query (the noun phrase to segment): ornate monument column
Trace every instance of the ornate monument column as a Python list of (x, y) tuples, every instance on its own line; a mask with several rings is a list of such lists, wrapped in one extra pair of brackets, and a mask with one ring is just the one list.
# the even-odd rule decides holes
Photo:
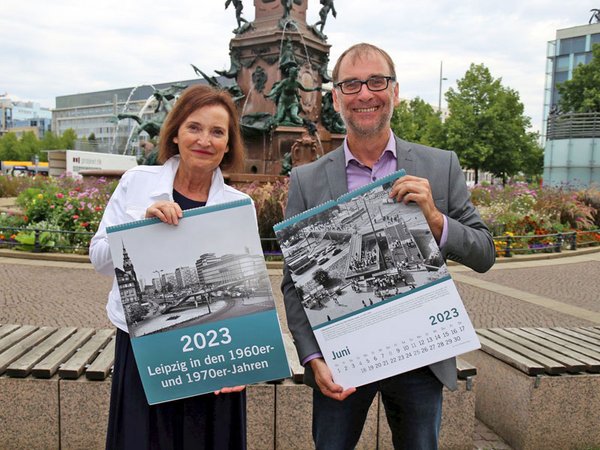
[[(239, 101), (240, 114), (244, 130), (244, 138), (248, 152), (246, 173), (278, 175), (281, 171), (283, 157), (290, 153), (294, 165), (305, 163), (331, 150), (341, 143), (342, 135), (333, 135), (321, 125), (322, 84), (329, 82), (327, 71), (330, 44), (326, 44), (326, 37), (314, 27), (309, 27), (306, 22), (307, 0), (254, 0), (255, 20), (241, 24), (234, 32), (236, 36), (230, 42), (231, 69), (219, 73), (230, 78), (235, 78), (245, 97)], [(299, 139), (306, 145), (309, 128), (315, 131), (316, 124), (316, 135), (310, 136), (315, 142), (317, 150), (314, 157), (293, 160), (292, 146)], [(315, 152), (296, 152), (295, 155), (311, 155)]]

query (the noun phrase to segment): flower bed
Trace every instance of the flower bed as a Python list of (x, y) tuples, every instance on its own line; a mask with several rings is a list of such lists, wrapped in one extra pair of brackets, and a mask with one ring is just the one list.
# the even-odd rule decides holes
[[(522, 183), (503, 185), (477, 186), (471, 190), (472, 200), (495, 238), (496, 251), (499, 256), (516, 253), (552, 252), (583, 245), (598, 245), (600, 241), (600, 193), (597, 189), (575, 190), (535, 186)], [(13, 177), (0, 175), (0, 196), (18, 192), (17, 203), (23, 214), (0, 212), (0, 246), (28, 249), (30, 241), (36, 230), (51, 231), (50, 235), (46, 235), (45, 244), (38, 242), (37, 251), (49, 250), (87, 252), (87, 246), (101, 219), (104, 208), (117, 182), (99, 178), (76, 179), (68, 177), (51, 178), (45, 177)], [(258, 183), (236, 186), (254, 199), (265, 254), (276, 254), (280, 251), (274, 239), (273, 225), (283, 220), (287, 197), (288, 179), (272, 183)], [(569, 238), (575, 232), (574, 239)]]

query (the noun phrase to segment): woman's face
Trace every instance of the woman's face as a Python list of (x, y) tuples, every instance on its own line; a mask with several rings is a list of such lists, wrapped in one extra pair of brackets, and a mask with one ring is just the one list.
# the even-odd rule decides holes
[(188, 116), (178, 129), (177, 135), (172, 141), (178, 145), (181, 162), (186, 168), (201, 172), (211, 172), (219, 166), (225, 154), (229, 151), (228, 144), (229, 115), (226, 109), (220, 105), (210, 105), (198, 109)]

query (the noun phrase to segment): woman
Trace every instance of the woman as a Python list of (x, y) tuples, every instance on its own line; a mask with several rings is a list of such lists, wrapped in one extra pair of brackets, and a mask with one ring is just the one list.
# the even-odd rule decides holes
[[(224, 184), (221, 168), (230, 171), (238, 170), (243, 162), (244, 154), (236, 108), (228, 93), (203, 85), (196, 85), (185, 90), (166, 119), (161, 130), (158, 157), (163, 166), (138, 166), (125, 173), (108, 203), (99, 228), (90, 245), (90, 258), (97, 272), (114, 276), (114, 272), (106, 232), (107, 227), (146, 218), (156, 217), (168, 224), (177, 225), (185, 209), (244, 199), (248, 196)], [(117, 284), (115, 280), (107, 302), (108, 317), (117, 328), (115, 358), (106, 449), (242, 449), (246, 444), (245, 390), (243, 386), (222, 389), (215, 393), (149, 406), (145, 396), (134, 358)]]

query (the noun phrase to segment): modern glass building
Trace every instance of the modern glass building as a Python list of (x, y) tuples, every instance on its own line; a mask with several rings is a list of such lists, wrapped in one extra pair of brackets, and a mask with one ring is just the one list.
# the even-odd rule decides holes
[(24, 132), (31, 131), (39, 137), (42, 137), (46, 131), (50, 131), (50, 127), (52, 114), (50, 109), (41, 107), (39, 103), (28, 101), (20, 101), (12, 99), (7, 95), (0, 95), (0, 134), (7, 132), (14, 132), (19, 136)]
[[(167, 89), (176, 84), (188, 86), (195, 84), (207, 84), (203, 78), (179, 81), (94, 92), (67, 95), (56, 97), (56, 107), (52, 112), (52, 128), (55, 133), (60, 135), (70, 128), (74, 130), (80, 139), (87, 138), (93, 133), (96, 138), (94, 148), (86, 148), (81, 150), (88, 150), (122, 154), (126, 152), (127, 146), (127, 154), (135, 154), (141, 142), (148, 139), (148, 135), (143, 131), (139, 136), (135, 132), (138, 123), (133, 119), (123, 119), (117, 122), (116, 115), (125, 113), (135, 115), (144, 120), (151, 120), (156, 114), (157, 101), (153, 96), (154, 91)], [(222, 77), (217, 77), (217, 81), (223, 85), (228, 85), (232, 82)]]
[(559, 111), (560, 96), (557, 85), (571, 79), (575, 68), (581, 64), (588, 64), (592, 58), (592, 46), (600, 43), (600, 23), (596, 23), (557, 30), (555, 40), (548, 42), (546, 76), (542, 132), (542, 143), (544, 147), (544, 183), (548, 185), (568, 185), (574, 187), (584, 187), (595, 183), (600, 185), (600, 113), (572, 114), (567, 111)]

